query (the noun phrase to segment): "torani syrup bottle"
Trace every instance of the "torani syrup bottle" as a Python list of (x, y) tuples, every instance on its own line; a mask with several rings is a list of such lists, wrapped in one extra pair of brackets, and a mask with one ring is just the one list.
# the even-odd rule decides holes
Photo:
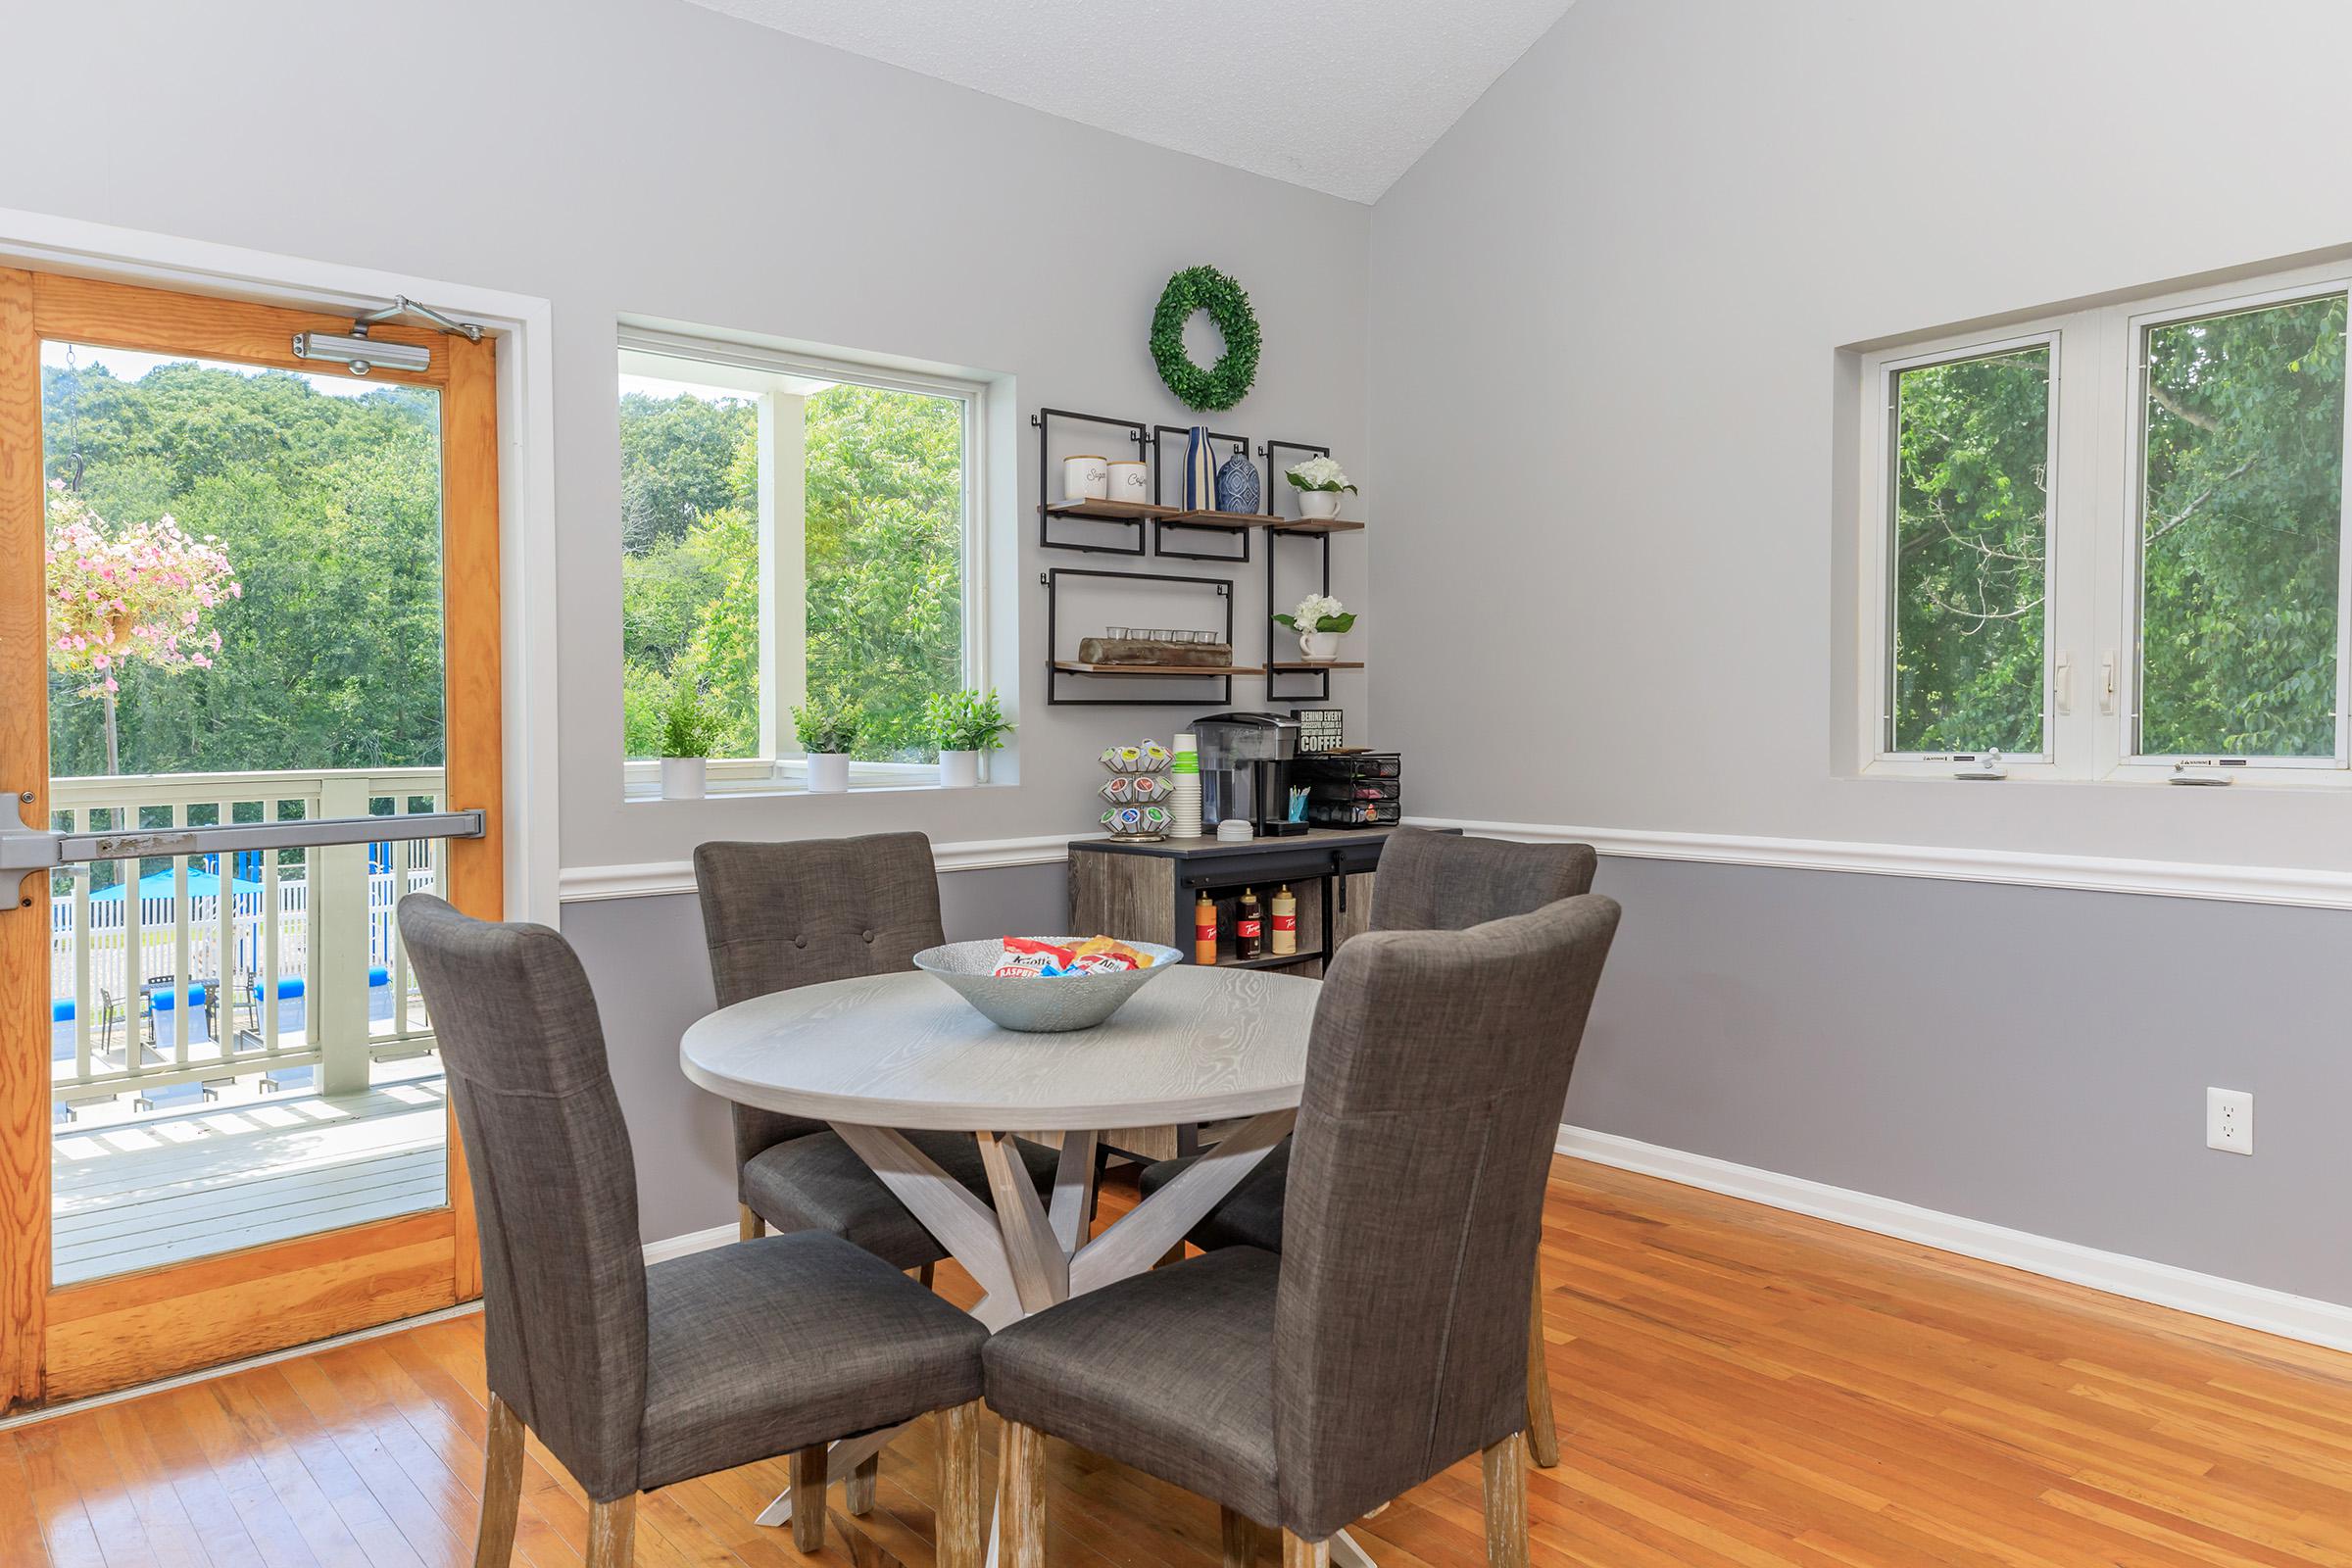
[(1236, 957), (1246, 961), (1260, 956), (1262, 949), (1262, 921), (1259, 902), (1253, 890), (1246, 888), (1237, 906), (1236, 920)]
[(1195, 909), (1195, 962), (1205, 965), (1214, 965), (1217, 960), (1218, 935), (1218, 917), (1215, 904), (1204, 891), (1200, 894)]
[(1271, 924), (1270, 952), (1278, 956), (1297, 954), (1297, 899), (1285, 883), (1280, 886), (1270, 901)]

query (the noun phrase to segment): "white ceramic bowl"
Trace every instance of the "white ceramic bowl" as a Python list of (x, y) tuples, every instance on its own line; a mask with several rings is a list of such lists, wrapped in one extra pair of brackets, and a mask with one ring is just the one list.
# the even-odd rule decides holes
[[(939, 978), (986, 1017), (1003, 1028), (1020, 1032), (1064, 1032), (1095, 1027), (1110, 1018), (1143, 984), (1182, 960), (1178, 950), (1142, 941), (1126, 944), (1153, 957), (1151, 966), (1134, 970), (1052, 977), (994, 975), (1004, 945), (1000, 937), (940, 945), (917, 953), (912, 959), (916, 967)], [(1054, 943), (1074, 945), (1081, 938), (1055, 937)]]

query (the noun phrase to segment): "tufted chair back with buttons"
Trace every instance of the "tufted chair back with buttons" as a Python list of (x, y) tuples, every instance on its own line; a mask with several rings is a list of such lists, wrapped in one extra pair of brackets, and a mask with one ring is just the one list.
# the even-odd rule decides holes
[[(929, 840), (917, 831), (839, 839), (781, 842), (711, 842), (697, 847), (694, 862), (717, 1004), (724, 1006), (755, 997), (826, 981), (908, 969), (915, 952), (944, 943), (937, 878)], [(824, 1130), (823, 1124), (736, 1104), (733, 1111), (737, 1168), (777, 1143)]]

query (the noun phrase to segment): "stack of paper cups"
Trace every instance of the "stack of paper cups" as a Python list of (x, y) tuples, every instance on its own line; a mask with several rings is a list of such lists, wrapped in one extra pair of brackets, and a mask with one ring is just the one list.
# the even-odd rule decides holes
[(1196, 739), (1193, 734), (1181, 733), (1174, 736), (1169, 808), (1171, 819), (1169, 836), (1184, 839), (1202, 837), (1202, 798)]

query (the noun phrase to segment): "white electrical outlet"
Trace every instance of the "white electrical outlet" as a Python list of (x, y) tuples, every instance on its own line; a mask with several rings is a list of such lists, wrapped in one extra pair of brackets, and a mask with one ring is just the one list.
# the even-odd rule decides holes
[(2207, 1142), (2209, 1148), (2238, 1154), (2252, 1154), (2254, 1147), (2254, 1102), (2251, 1092), (2208, 1088), (2207, 1108)]

